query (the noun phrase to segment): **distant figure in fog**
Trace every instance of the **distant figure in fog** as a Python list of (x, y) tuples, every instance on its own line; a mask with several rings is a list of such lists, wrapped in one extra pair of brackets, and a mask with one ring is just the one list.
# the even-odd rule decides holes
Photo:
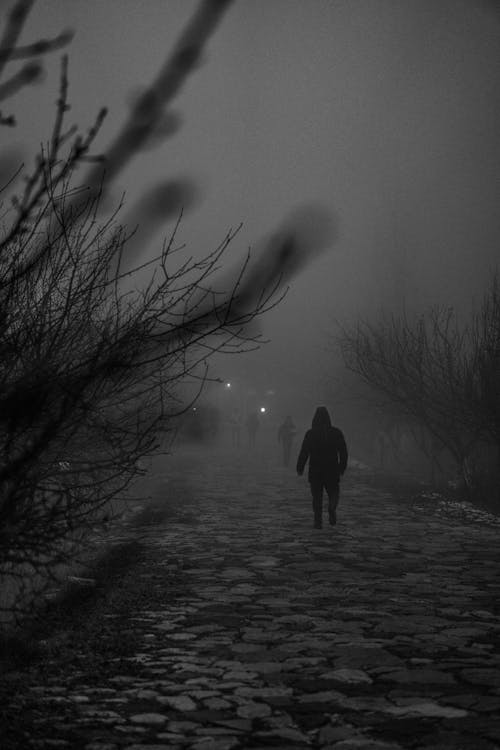
[(294, 438), (296, 434), (296, 428), (291, 416), (287, 416), (279, 428), (278, 433), (278, 441), (281, 443), (283, 451), (283, 463), (285, 467), (289, 466), (291, 450)]
[(348, 453), (343, 433), (336, 427), (332, 426), (330, 416), (326, 407), (322, 406), (317, 408), (312, 421), (312, 428), (306, 432), (297, 461), (297, 473), (302, 476), (306, 463), (309, 459), (308, 479), (310, 484), (314, 517), (314, 528), (322, 528), (323, 489), (326, 490), (329, 500), (329, 519), (331, 526), (336, 524), (336, 510), (339, 499), (339, 479), (344, 473), (347, 465)]
[(246, 426), (248, 437), (248, 443), (250, 448), (255, 447), (256, 439), (257, 432), (259, 428), (259, 419), (257, 413), (254, 411), (249, 414), (246, 421)]
[(229, 420), (231, 427), (231, 434), (232, 446), (238, 448), (240, 447), (241, 429), (241, 415), (239, 409), (233, 409)]

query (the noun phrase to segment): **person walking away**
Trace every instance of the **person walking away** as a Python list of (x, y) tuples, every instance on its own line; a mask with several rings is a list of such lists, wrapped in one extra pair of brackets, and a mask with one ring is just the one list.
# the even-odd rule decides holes
[(283, 451), (283, 463), (285, 467), (289, 466), (291, 451), (294, 438), (296, 434), (296, 428), (291, 416), (287, 416), (279, 428), (278, 435), (278, 441), (281, 443)]
[(249, 414), (246, 421), (246, 425), (248, 436), (248, 443), (250, 448), (255, 447), (256, 440), (256, 436), (259, 426), (259, 421), (257, 413), (254, 411)]
[(312, 427), (306, 433), (297, 460), (297, 472), (300, 477), (309, 459), (308, 479), (310, 484), (314, 517), (314, 528), (322, 528), (323, 489), (327, 491), (329, 502), (328, 507), (330, 525), (336, 525), (336, 511), (339, 499), (339, 481), (347, 466), (348, 454), (344, 436), (340, 429), (332, 425), (328, 410), (323, 405), (316, 409), (312, 422)]

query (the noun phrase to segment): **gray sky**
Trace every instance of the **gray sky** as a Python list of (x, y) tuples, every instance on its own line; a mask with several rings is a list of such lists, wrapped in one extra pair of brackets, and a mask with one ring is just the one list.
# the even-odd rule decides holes
[[(185, 220), (181, 235), (194, 256), (212, 249), (232, 225), (245, 224), (230, 252), (235, 258), (279, 223), (286, 213), (302, 202), (319, 201), (337, 217), (339, 235), (335, 245), (296, 280), (285, 304), (269, 316), (264, 330), (274, 341), (256, 360), (261, 368), (268, 361), (272, 380), (278, 363), (281, 370), (302, 370), (304, 361), (320, 353), (324, 331), (331, 327), (331, 318), (376, 309), (405, 297), (410, 305), (467, 304), (479, 296), (497, 259), (500, 228), (500, 138), (500, 17), (485, 3), (463, 0), (240, 0), (232, 6), (210, 42), (206, 59), (174, 103), (184, 122), (178, 134), (134, 161), (119, 181), (130, 200), (158, 178), (190, 174), (202, 187), (202, 201)], [(71, 119), (85, 127), (104, 103), (111, 109), (98, 143), (104, 147), (117, 130), (132, 96), (152, 78), (197, 3), (185, 0), (38, 0), (22, 39), (52, 36), (68, 25), (77, 31), (70, 49)], [(57, 56), (51, 57), (44, 85), (18, 96), (12, 103), (19, 121), (16, 139), (35, 145), (49, 134), (58, 82)]]

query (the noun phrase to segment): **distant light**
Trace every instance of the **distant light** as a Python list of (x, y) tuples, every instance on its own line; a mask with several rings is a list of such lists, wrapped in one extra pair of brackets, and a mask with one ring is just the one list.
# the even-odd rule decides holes
[(226, 382), (225, 385), (226, 388), (229, 389), (230, 389), (232, 384), (230, 383), (232, 382)]
[(195, 411), (198, 409), (195, 407), (194, 406), (192, 410)]
[(266, 411), (266, 407), (260, 407), (260, 411), (261, 413), (265, 413)]

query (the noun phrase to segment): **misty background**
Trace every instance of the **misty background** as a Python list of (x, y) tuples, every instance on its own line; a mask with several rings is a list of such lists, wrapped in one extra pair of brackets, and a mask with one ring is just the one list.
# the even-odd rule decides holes
[[(368, 318), (382, 308), (421, 310), (431, 305), (454, 306), (465, 313), (479, 300), (497, 263), (499, 228), (500, 17), (492, 4), (470, 0), (377, 0), (311, 0), (240, 0), (231, 7), (208, 45), (208, 55), (174, 102), (181, 124), (176, 134), (135, 158), (121, 176), (115, 198), (125, 191), (125, 210), (150, 185), (164, 177), (190, 177), (198, 187), (197, 201), (184, 217), (178, 235), (190, 256), (201, 257), (218, 245), (229, 229), (242, 225), (225, 258), (236, 263), (292, 209), (304, 202), (321, 204), (330, 212), (336, 228), (331, 247), (294, 279), (288, 297), (260, 323), (270, 343), (257, 352), (214, 360), (212, 375), (274, 397), (282, 393), (278, 418), (289, 412), (304, 416), (328, 397), (328, 380), (335, 377), (338, 359), (329, 342), (335, 334), (335, 320), (353, 320), (359, 314)], [(69, 49), (70, 121), (89, 126), (102, 105), (110, 109), (98, 140), (104, 152), (129, 110), (130, 104), (153, 76), (198, 3), (187, 0), (119, 0), (74, 2), (39, 0), (27, 22), (25, 37), (51, 37), (67, 26), (77, 30)], [(43, 85), (23, 90), (13, 102), (19, 124), (9, 135), (29, 161), (50, 131), (60, 82), (57, 54), (49, 60)], [(154, 256), (171, 227), (166, 225), (143, 250), (143, 259)]]

